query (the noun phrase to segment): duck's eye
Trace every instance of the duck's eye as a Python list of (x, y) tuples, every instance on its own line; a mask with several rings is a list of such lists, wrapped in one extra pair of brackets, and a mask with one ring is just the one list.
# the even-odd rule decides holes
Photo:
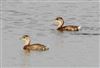
[(21, 37), (24, 38), (25, 38), (25, 36)]
[(59, 18), (55, 19), (58, 20), (58, 19)]

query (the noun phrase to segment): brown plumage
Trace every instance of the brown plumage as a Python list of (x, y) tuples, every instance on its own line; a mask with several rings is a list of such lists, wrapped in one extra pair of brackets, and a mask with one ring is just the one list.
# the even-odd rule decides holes
[(28, 35), (24, 35), (21, 39), (24, 41), (24, 45), (26, 45), (22, 48), (25, 50), (30, 51), (28, 52), (33, 51), (45, 51), (49, 49), (49, 47), (48, 49), (45, 45), (37, 43), (36, 44), (32, 44), (30, 43), (31, 41), (29, 36)]
[(67, 25), (69, 26), (63, 26), (59, 28), (56, 29), (58, 30), (63, 31), (67, 30), (65, 31), (79, 31), (79, 27), (78, 29), (79, 26)]
[(29, 44), (31, 45), (26, 45), (22, 48), (25, 50), (29, 50), (36, 51), (45, 51), (49, 49), (50, 48), (45, 48), (47, 47), (41, 44)]
[(62, 17), (58, 17), (55, 19), (55, 23), (58, 27), (57, 30), (62, 31), (79, 31), (80, 30), (80, 26), (72, 25), (62, 26), (64, 25), (64, 21)]

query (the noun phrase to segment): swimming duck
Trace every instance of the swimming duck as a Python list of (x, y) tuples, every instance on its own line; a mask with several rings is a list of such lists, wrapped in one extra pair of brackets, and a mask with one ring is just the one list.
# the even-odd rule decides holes
[(58, 27), (57, 30), (62, 31), (79, 31), (81, 27), (80, 26), (72, 25), (63, 26), (64, 24), (64, 19), (61, 17), (57, 17), (55, 20), (55, 25), (59, 26)]
[(48, 49), (45, 45), (37, 43), (35, 44), (31, 44), (31, 40), (29, 36), (27, 35), (22, 36), (21, 38), (24, 42), (25, 47), (24, 45), (23, 49), (29, 51), (27, 52), (34, 51), (45, 51), (49, 49), (49, 47)]

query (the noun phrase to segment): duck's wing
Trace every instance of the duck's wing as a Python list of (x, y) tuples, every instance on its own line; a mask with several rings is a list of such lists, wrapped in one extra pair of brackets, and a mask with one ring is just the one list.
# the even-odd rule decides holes
[(37, 43), (36, 44), (32, 44), (31, 46), (31, 50), (41, 51), (45, 51), (49, 49), (49, 47), (48, 49), (45, 45)]
[(69, 31), (78, 31), (79, 30), (79, 26), (69, 25), (65, 26), (64, 25), (63, 29)]

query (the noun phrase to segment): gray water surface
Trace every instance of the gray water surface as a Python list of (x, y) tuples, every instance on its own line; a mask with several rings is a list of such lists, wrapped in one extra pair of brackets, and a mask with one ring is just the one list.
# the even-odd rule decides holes
[[(3, 67), (26, 67), (24, 66), (31, 67), (55, 67), (76, 67), (98, 67), (99, 63), (99, 38), (100, 34), (99, 17), (99, 3), (97, 2), (53, 2), (2, 2), (2, 18), (1, 16), (2, 22), (3, 37), (2, 41), (3, 45), (2, 44), (3, 56), (3, 60), (2, 58), (3, 63)], [(32, 43), (40, 43), (45, 44), (48, 48), (49, 46), (49, 50), (44, 52), (32, 52), (29, 56), (25, 55), (22, 48), (24, 47), (23, 42), (19, 39), (23, 34), (28, 34), (30, 37), (31, 35)], [(66, 32), (68, 31), (63, 32), (63, 33), (56, 30), (56, 26), (53, 26), (54, 20), (54, 19), (59, 16), (62, 16), (65, 20), (65, 25), (69, 24), (76, 25), (81, 25), (82, 27), (82, 29), (78, 32)]]

